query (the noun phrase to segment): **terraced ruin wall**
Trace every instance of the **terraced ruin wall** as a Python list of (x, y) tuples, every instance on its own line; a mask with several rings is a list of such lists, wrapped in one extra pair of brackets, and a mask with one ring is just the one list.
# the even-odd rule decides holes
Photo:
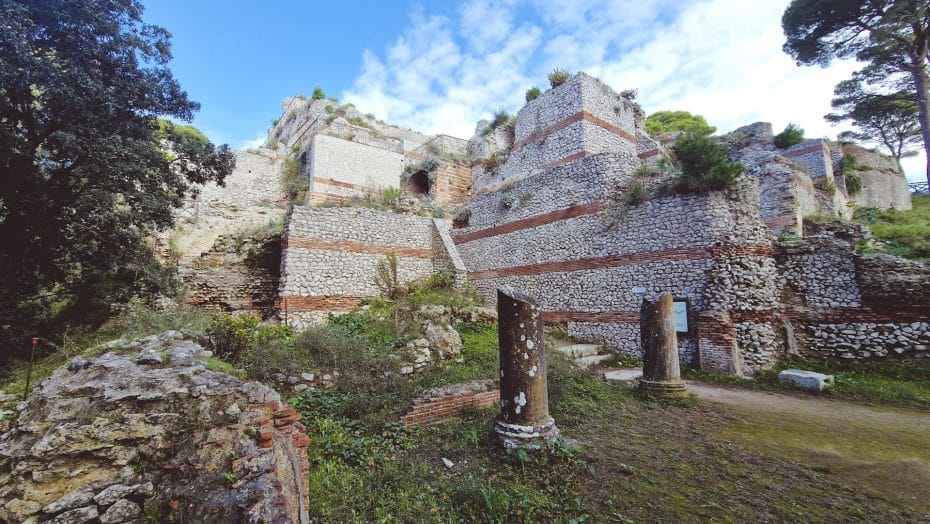
[(364, 300), (379, 296), (380, 291), (375, 281), (377, 265), (393, 252), (398, 258), (398, 282), (405, 284), (441, 271), (448, 271), (463, 279), (464, 268), (449, 239), (446, 222), (431, 218), (382, 212), (364, 208), (316, 208), (295, 206), (288, 217), (282, 256), (278, 308), (279, 316), (291, 323), (300, 326), (324, 321), (329, 314), (350, 311)]
[(313, 139), (308, 155), (309, 160), (307, 170), (309, 180), (308, 199), (309, 203), (319, 203), (331, 200), (339, 202), (374, 191), (391, 187), (398, 188), (402, 171), (403, 157), (398, 153), (325, 135), (317, 135)]

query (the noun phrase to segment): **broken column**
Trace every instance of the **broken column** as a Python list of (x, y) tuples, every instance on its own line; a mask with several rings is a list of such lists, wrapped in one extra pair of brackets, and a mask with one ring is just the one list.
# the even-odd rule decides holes
[(669, 293), (663, 293), (656, 302), (644, 300), (641, 312), (641, 321), (640, 325), (643, 351), (643, 374), (640, 384), (641, 390), (667, 397), (687, 397), (688, 393), (684, 381), (681, 380), (673, 296)]
[(500, 445), (507, 448), (533, 448), (558, 437), (558, 429), (548, 411), (547, 371), (544, 348), (544, 335), (542, 314), (531, 297), (515, 291), (507, 285), (498, 289), (498, 313), (500, 368), (500, 413), (495, 420), (494, 439)]

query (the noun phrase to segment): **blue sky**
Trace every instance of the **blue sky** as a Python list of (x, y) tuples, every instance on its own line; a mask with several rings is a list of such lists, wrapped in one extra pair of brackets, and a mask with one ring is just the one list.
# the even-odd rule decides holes
[[(798, 67), (781, 50), (780, 17), (789, 0), (575, 0), (571, 1), (525, 0), (326, 2), (287, 0), (260, 2), (241, 0), (144, 0), (147, 21), (165, 27), (173, 34), (171, 67), (184, 88), (202, 107), (194, 121), (213, 141), (241, 148), (261, 141), (285, 97), (311, 92), (315, 85), (387, 121), (429, 133), (443, 132), (465, 138), (472, 134), (476, 121), (499, 109), (518, 110), (529, 85), (546, 86), (546, 74), (556, 67), (587, 71), (618, 89), (639, 88), (639, 101), (647, 112), (681, 109), (702, 114), (722, 132), (760, 120), (772, 122), (777, 132), (790, 122), (801, 124), (809, 136), (834, 136), (845, 128), (824, 123), (834, 85), (856, 69), (856, 64), (844, 61), (828, 68)], [(912, 180), (923, 180), (923, 156), (904, 160), (905, 169)]]

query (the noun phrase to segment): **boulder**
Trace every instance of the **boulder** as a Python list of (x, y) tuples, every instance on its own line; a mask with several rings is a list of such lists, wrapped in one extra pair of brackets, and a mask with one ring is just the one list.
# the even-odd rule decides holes
[(282, 404), (277, 392), (261, 384), (207, 370), (205, 358), (211, 353), (177, 332), (168, 332), (133, 343), (123, 341), (102, 346), (98, 357), (79, 359), (61, 368), (39, 384), (17, 409), (8, 432), (0, 436), (0, 522), (133, 522), (145, 515), (161, 522), (306, 522), (307, 472), (306, 446), (309, 442), (296, 412)]
[(429, 347), (437, 353), (440, 359), (447, 359), (460, 354), (463, 344), (460, 335), (455, 329), (448, 325), (438, 324), (427, 322), (424, 326), (424, 337), (429, 342)]
[(834, 379), (833, 375), (828, 375), (816, 372), (796, 369), (788, 369), (780, 372), (778, 376), (779, 382), (792, 385), (802, 389), (821, 391), (833, 385)]

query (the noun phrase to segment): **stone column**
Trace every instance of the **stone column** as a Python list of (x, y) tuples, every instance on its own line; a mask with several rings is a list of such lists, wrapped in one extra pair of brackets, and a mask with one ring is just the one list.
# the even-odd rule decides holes
[(515, 291), (507, 285), (498, 289), (498, 313), (500, 372), (500, 413), (495, 420), (494, 439), (500, 445), (507, 448), (516, 448), (520, 447), (535, 448), (544, 442), (558, 437), (558, 430), (553, 419), (549, 416), (543, 323), (542, 314), (531, 297)]
[(644, 300), (641, 312), (641, 332), (643, 352), (643, 375), (639, 386), (646, 391), (668, 397), (687, 397), (686, 384), (681, 380), (676, 329), (672, 294), (664, 292), (656, 303)]

